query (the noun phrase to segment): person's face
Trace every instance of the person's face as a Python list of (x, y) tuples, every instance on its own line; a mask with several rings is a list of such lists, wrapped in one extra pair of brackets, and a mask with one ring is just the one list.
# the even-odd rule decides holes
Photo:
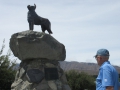
[(100, 67), (104, 62), (103, 58), (101, 57), (103, 56), (96, 56), (95, 58), (97, 62), (97, 63)]

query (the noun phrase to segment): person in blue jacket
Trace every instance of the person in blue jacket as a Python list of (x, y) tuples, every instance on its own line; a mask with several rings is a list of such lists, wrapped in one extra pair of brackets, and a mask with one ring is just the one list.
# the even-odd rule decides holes
[(116, 69), (110, 64), (109, 57), (110, 55), (108, 50), (106, 49), (99, 49), (96, 54), (95, 57), (96, 60), (98, 65), (100, 66), (99, 71), (98, 77), (96, 79), (96, 90), (120, 90), (119, 75)]

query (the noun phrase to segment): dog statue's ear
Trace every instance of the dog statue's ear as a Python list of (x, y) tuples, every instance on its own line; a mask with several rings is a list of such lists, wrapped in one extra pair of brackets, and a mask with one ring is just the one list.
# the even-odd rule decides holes
[(34, 4), (35, 10), (36, 8), (36, 4)]
[(30, 11), (30, 5), (29, 5), (27, 7)]

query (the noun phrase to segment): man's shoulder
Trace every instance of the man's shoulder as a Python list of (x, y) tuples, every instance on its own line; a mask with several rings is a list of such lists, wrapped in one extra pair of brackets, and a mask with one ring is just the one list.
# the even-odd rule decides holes
[(110, 64), (107, 63), (105, 64), (100, 68), (107, 69), (113, 69), (114, 67)]

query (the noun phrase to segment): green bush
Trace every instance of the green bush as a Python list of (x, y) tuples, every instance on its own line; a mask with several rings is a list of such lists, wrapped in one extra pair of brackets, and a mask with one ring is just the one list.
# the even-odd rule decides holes
[(68, 83), (70, 86), (72, 90), (86, 90), (84, 89), (91, 90), (95, 90), (95, 82), (94, 84), (95, 78), (83, 72), (79, 73), (78, 72), (74, 70), (69, 70), (71, 71), (66, 72), (66, 76), (68, 81)]
[(3, 44), (2, 47), (0, 51), (0, 90), (10, 90), (12, 82), (14, 81), (16, 71), (12, 68), (16, 65), (15, 60), (12, 62), (10, 59), (11, 54), (10, 49), (6, 55), (2, 55), (4, 49), (5, 47), (4, 42), (3, 40)]

